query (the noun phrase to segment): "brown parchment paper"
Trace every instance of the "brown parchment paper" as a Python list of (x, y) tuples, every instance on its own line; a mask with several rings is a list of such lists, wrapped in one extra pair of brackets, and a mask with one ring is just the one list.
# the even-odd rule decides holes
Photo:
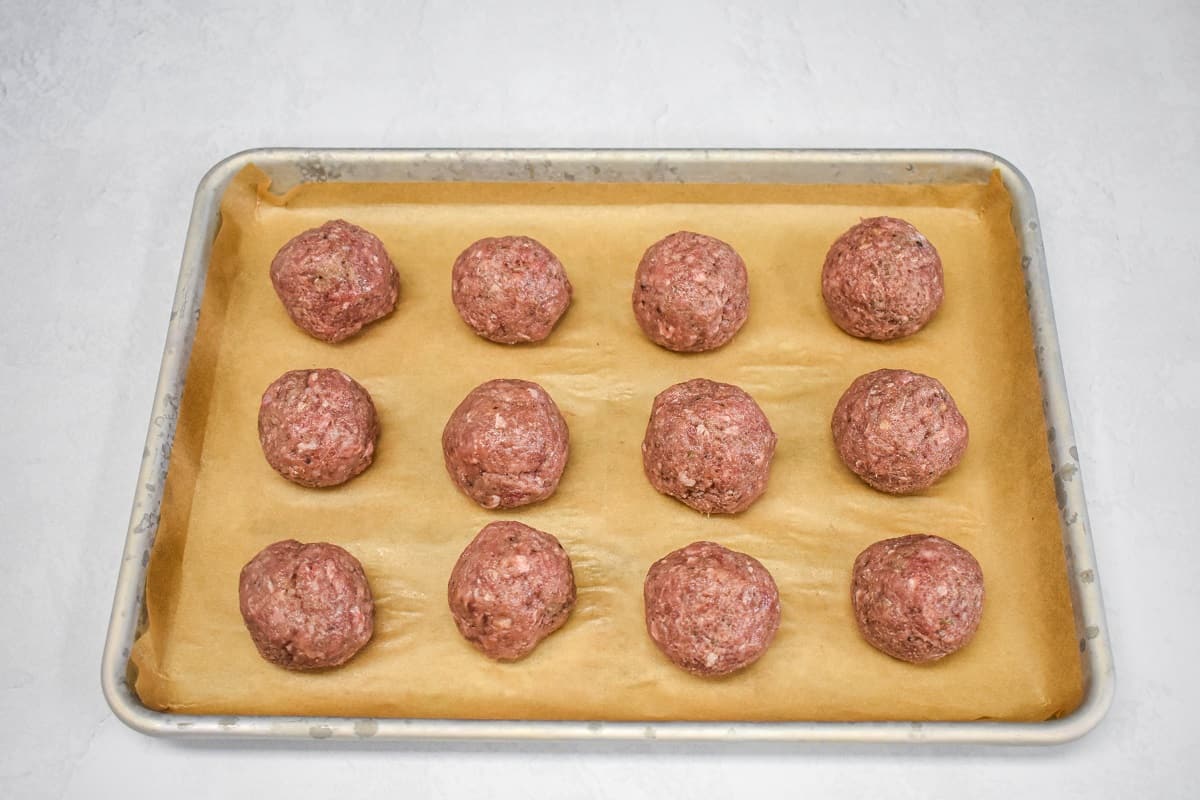
[[(308, 184), (277, 198), (262, 172), (250, 166), (233, 181), (224, 197), (147, 586), (148, 624), (132, 652), (138, 695), (153, 708), (195, 713), (480, 718), (647, 720), (1041, 720), (1071, 711), (1080, 703), (1082, 684), (1017, 246), (1003, 185), (833, 186), (584, 184)], [(696, 679), (669, 664), (644, 633), (641, 588), (648, 565), (667, 552), (701, 538), (755, 555), (771, 570), (781, 590), (783, 623), (772, 649), (750, 669), (721, 680)], [(244, 629), (237, 603), (238, 570), (263, 546), (286, 537), (337, 542), (361, 558), (378, 602), (375, 639), (343, 669), (315, 674), (290, 673), (261, 661)], [(740, 384), (759, 401), (780, 437), (767, 494), (739, 517), (705, 517), (654, 491), (642, 475), (639, 446), (653, 396), (671, 383), (699, 376)], [(876, 539), (916, 532), (941, 534), (971, 549), (984, 568), (987, 595), (982, 625), (971, 646), (934, 666), (909, 666), (873, 650), (856, 632), (847, 589), (855, 555)], [(459, 637), (446, 608), (446, 579), (460, 551), (485, 523), (511, 517), (557, 535), (573, 559), (579, 593), (570, 622), (522, 662), (501, 665), (484, 658)], [(887, 497), (860, 483), (836, 458), (829, 430), (831, 408), (853, 377), (882, 366), (932, 373), (949, 387), (971, 427), (971, 444), (960, 468), (920, 497)], [(506, 513), (483, 511), (456, 490), (441, 465), (440, 433), (451, 410), (472, 387), (496, 376), (536, 380), (554, 396), (571, 427), (570, 459), (558, 493), (547, 502)], [(890, 345), (860, 341), (838, 331), (824, 311), (818, 284), (824, 254), (835, 237), (861, 218), (885, 213), (908, 218), (929, 236), (945, 260), (946, 301), (936, 320), (916, 336)], [(294, 486), (268, 468), (257, 445), (256, 416), (261, 391), (285, 369), (336, 366), (358, 379), (373, 395), (383, 423), (377, 461), (364, 475), (334, 490)], [(750, 320), (731, 344), (713, 354), (681, 355), (657, 348), (641, 335), (629, 307), (634, 268), (647, 245), (678, 228), (700, 231), (730, 242), (745, 257), (751, 276)], [(402, 276), (396, 314), (340, 346), (314, 341), (290, 323), (269, 283), (268, 262), (290, 236), (339, 216), (381, 236)], [(548, 342), (534, 346), (503, 347), (478, 338), (459, 320), (450, 300), (450, 269), (456, 254), (479, 237), (511, 233), (534, 235), (560, 256), (576, 289), (573, 304)]]

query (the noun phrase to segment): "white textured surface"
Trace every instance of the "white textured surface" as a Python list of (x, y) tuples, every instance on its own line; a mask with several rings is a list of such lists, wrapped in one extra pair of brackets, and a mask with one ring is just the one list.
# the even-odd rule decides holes
[[(0, 369), (0, 462), (6, 578), (0, 585), (6, 620), (0, 661), (0, 796), (9, 797), (397, 796), (681, 796), (702, 791), (739, 798), (749, 785), (790, 795), (997, 796), (1187, 796), (1197, 733), (1196, 643), (1200, 386), (1195, 300), (1200, 288), (1197, 188), (1200, 182), (1200, 5), (1153, 0), (1073, 12), (1061, 3), (758, 3), (569, 3), (476, 4), (391, 3), (375, 10), (349, 4), (102, 2), (86, 4), (0, 1)], [(624, 745), (194, 746), (149, 739), (126, 730), (107, 710), (97, 685), (100, 650), (193, 190), (207, 166), (237, 149), (280, 144), (338, 146), (972, 146), (998, 151), (1026, 171), (1037, 192), (1117, 665), (1118, 697), (1106, 722), (1079, 743), (1053, 748), (745, 747)]]

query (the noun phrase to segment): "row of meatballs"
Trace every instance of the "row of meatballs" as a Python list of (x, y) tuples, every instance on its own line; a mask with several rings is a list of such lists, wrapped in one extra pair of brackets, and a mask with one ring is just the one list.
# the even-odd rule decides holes
[[(910, 335), (928, 323), (941, 305), (944, 292), (941, 259), (930, 241), (909, 222), (887, 216), (863, 220), (834, 241), (827, 254), (821, 274), (822, 295), (833, 321), (846, 332), (861, 338), (888, 340)], [(646, 336), (662, 347), (682, 353), (716, 349), (729, 342), (747, 321), (750, 306), (749, 283), (745, 261), (729, 244), (708, 235), (680, 230), (648, 247), (636, 269), (632, 299), (634, 315)], [(314, 337), (331, 343), (344, 340), (394, 311), (399, 295), (399, 275), (382, 242), (373, 233), (343, 220), (333, 220), (296, 236), (280, 249), (269, 267), (272, 284), (293, 322)], [(463, 321), (480, 336), (507, 345), (547, 339), (571, 302), (573, 287), (560, 260), (542, 243), (523, 235), (476, 240), (457, 257), (451, 271), (452, 300)]]
[[(672, 663), (693, 674), (705, 677), (724, 676), (755, 663), (770, 647), (781, 622), (780, 596), (773, 577), (757, 558), (702, 540), (668, 554), (650, 566), (643, 583), (645, 626), (650, 638)], [(374, 630), (374, 606), (370, 586), (360, 561), (338, 545), (285, 540), (266, 547), (243, 568), (239, 581), (240, 612), (262, 658), (292, 670), (322, 669), (345, 664), (371, 640)], [(859, 630), (870, 645), (895, 658), (914, 663), (936, 661), (968, 644), (980, 623), (984, 593), (981, 568), (971, 553), (945, 539), (925, 534), (878, 541), (861, 552), (853, 564), (850, 597)], [(556, 537), (516, 521), (496, 521), (485, 526), (461, 554), (450, 573), (447, 595), (451, 617), (463, 637), (489, 658), (510, 662), (524, 657), (567, 622), (577, 598), (571, 559)]]
[[(778, 437), (763, 411), (747, 392), (731, 384), (698, 378), (669, 387), (655, 397), (641, 448), (645, 475), (654, 488), (705, 514), (742, 512), (765, 492)], [(560, 409), (542, 386), (526, 380), (496, 379), (474, 388), (452, 413), (442, 433), (443, 458), (449, 475), (462, 492), (486, 509), (510, 509), (544, 500), (555, 492), (568, 460), (569, 431)], [(959, 463), (968, 444), (969, 428), (948, 390), (936, 378), (904, 370), (882, 369), (860, 376), (847, 388), (834, 409), (831, 425), (836, 450), (846, 466), (872, 487), (895, 495), (925, 490)], [(373, 461), (380, 430), (376, 408), (366, 388), (336, 368), (288, 371), (269, 386), (261, 399), (258, 422), (259, 441), (268, 464), (289, 480), (308, 487), (334, 487), (363, 472)]]

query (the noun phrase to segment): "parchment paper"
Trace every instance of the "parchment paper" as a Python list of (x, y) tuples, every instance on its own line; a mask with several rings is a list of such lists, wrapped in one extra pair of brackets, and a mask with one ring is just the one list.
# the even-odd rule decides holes
[[(1080, 702), (1082, 685), (1021, 271), (1007, 195), (997, 178), (990, 185), (858, 186), (491, 184), (307, 184), (280, 198), (269, 193), (265, 174), (250, 166), (233, 181), (225, 196), (147, 585), (148, 625), (132, 652), (138, 694), (149, 707), (192, 713), (617, 720), (1041, 720), (1072, 711)], [(712, 539), (761, 559), (782, 590), (783, 623), (772, 649), (750, 669), (718, 681), (691, 677), (668, 663), (644, 633), (641, 589), (647, 567), (662, 554), (698, 539)], [(286, 537), (337, 542), (361, 558), (377, 600), (375, 639), (343, 669), (312, 674), (290, 673), (261, 661), (243, 626), (237, 603), (238, 570), (263, 546)], [(671, 383), (699, 376), (740, 384), (759, 401), (780, 437), (767, 495), (739, 517), (705, 517), (653, 491), (642, 474), (639, 447), (653, 396)], [(987, 596), (981, 629), (971, 646), (934, 666), (905, 665), (870, 648), (856, 632), (848, 592), (852, 559), (876, 539), (916, 532), (935, 532), (968, 547), (984, 567)], [(446, 608), (446, 579), (460, 551), (484, 524), (500, 517), (517, 519), (557, 535), (574, 561), (579, 603), (567, 625), (521, 662), (500, 665), (481, 656), (459, 636)], [(971, 444), (959, 469), (920, 497), (888, 497), (861, 484), (836, 458), (828, 425), (834, 404), (853, 377), (879, 367), (902, 367), (935, 375), (949, 387), (971, 427)], [(450, 411), (472, 387), (495, 377), (520, 377), (542, 383), (561, 407), (571, 430), (571, 456), (558, 493), (545, 503), (505, 513), (483, 511), (454, 488), (442, 465), (439, 436)], [(833, 239), (860, 218), (885, 213), (908, 218), (933, 240), (945, 264), (946, 303), (930, 327), (891, 345), (859, 341), (839, 332), (824, 311), (818, 282), (823, 256)], [(314, 491), (291, 484), (271, 471), (258, 448), (255, 419), (262, 390), (285, 369), (337, 366), (369, 388), (381, 414), (382, 434), (374, 467), (341, 488)], [(294, 234), (339, 216), (381, 236), (402, 276), (396, 314), (340, 346), (316, 342), (291, 324), (270, 286), (267, 267), (275, 251)], [(708, 233), (733, 244), (749, 265), (751, 288), (750, 320), (731, 344), (713, 354), (681, 355), (660, 349), (641, 336), (629, 306), (634, 269), (646, 245), (680, 228)], [(454, 256), (479, 237), (512, 233), (533, 235), (559, 255), (575, 287), (574, 304), (546, 344), (511, 348), (479, 339), (459, 320), (449, 298)]]

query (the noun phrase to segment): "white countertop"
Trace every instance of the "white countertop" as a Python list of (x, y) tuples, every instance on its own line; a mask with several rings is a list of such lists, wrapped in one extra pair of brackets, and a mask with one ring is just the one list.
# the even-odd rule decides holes
[[(743, 796), (749, 787), (792, 796), (1184, 796), (1192, 792), (1200, 694), (1196, 682), (1200, 487), (1200, 361), (1195, 308), (1200, 289), (1200, 5), (1156, 0), (1075, 12), (1062, 3), (755, 3), (570, 3), (472, 4), (453, 9), (440, 3), (322, 4), (317, 14), (290, 3), (58, 3), (0, 2), (0, 294), (0, 467), (6, 571), (0, 601), (9, 615), (0, 662), (0, 797), (463, 796)], [(1117, 696), (1107, 720), (1076, 744), (1046, 748), (598, 744), (196, 745), (150, 739), (126, 729), (104, 705), (98, 680), (101, 649), (194, 187), (209, 165), (236, 150), (262, 146), (978, 147), (1000, 153), (1022, 168), (1037, 192), (1062, 346), (1117, 666)]]

